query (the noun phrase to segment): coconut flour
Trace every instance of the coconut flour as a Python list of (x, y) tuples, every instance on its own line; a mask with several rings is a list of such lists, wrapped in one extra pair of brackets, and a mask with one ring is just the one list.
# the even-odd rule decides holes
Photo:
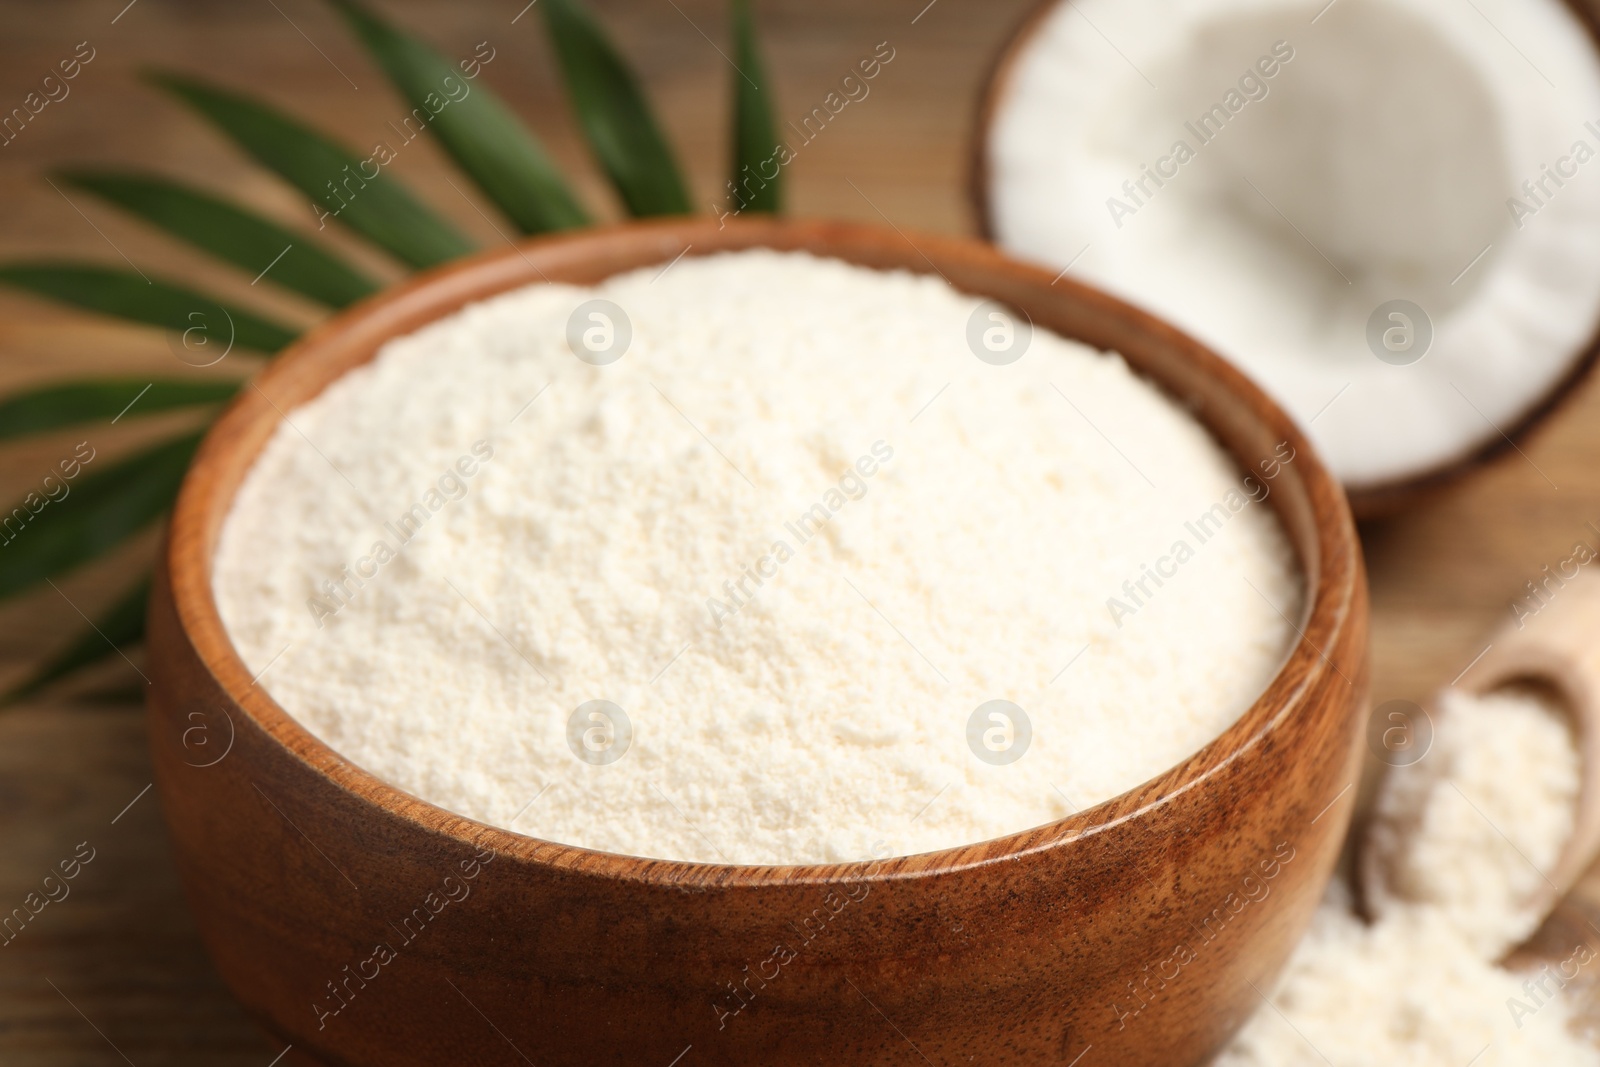
[(1120, 793), (1195, 753), (1249, 707), (1285, 656), (1302, 595), (1296, 562), (1267, 500), (1291, 448), (1257, 471), (1241, 472), (1191, 416), (1110, 356), (1036, 329), (1020, 361), (995, 366), (992, 344), (1014, 338), (994, 311), (934, 278), (877, 272), (804, 255), (755, 251), (679, 261), (614, 278), (593, 289), (541, 284), (489, 299), (400, 339), (285, 418), (245, 481), (222, 533), (214, 575), (221, 615), (244, 661), (281, 705), (341, 754), (415, 795), (477, 819), (556, 841), (655, 858), (773, 864), (837, 861), (955, 846), (1039, 825)]
[(1586, 943), (1539, 973), (1512, 973), (1496, 963), (1544, 918), (1523, 906), (1553, 866), (1573, 827), (1579, 786), (1579, 757), (1562, 711), (1538, 694), (1513, 690), (1478, 698), (1446, 692), (1432, 751), (1414, 765), (1393, 769), (1380, 796), (1368, 841), (1367, 898), (1375, 920), (1369, 925), (1356, 916), (1343, 883), (1336, 883), (1271, 999), (1217, 1062), (1219, 1067), (1364, 1067), (1371, 1064), (1404, 1064), (1410, 1067), (1592, 1067), (1600, 1063), (1600, 1051), (1572, 1031), (1573, 1011), (1559, 991), (1597, 958)]

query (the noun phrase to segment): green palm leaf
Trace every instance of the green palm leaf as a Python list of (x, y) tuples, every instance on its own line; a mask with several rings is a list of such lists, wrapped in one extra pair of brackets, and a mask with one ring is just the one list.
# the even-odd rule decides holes
[(55, 656), (48, 660), (26, 679), (0, 698), (0, 707), (36, 693), (50, 683), (110, 656), (119, 654), (122, 648), (140, 641), (143, 635), (151, 582), (148, 575), (132, 590), (92, 623), (92, 628)]
[(635, 77), (589, 13), (574, 0), (539, 0), (577, 117), (595, 154), (632, 216), (686, 214), (691, 210), (686, 188), (676, 163)]
[[(735, 102), (733, 141), (732, 180), (738, 210), (775, 213), (782, 209), (781, 169), (775, 157), (778, 141), (774, 119), (765, 89), (769, 83), (764, 64), (757, 48), (749, 0), (733, 0), (734, 58), (736, 69), (733, 85)], [(773, 172), (770, 179), (765, 176), (768, 169)]]
[(123, 171), (75, 169), (58, 172), (60, 180), (104, 198), (159, 228), (249, 272), (332, 307), (344, 307), (378, 290), (379, 284), (337, 258), (304, 235), (209, 194), (160, 176)]
[(412, 115), (420, 126), (434, 130), (446, 151), (523, 232), (536, 233), (587, 225), (589, 219), (538, 140), (487, 86), (478, 85), (426, 44), (386, 23), (352, 0), (332, 0), (414, 109)]
[(218, 127), (261, 164), (268, 167), (326, 210), (319, 219), (332, 217), (414, 267), (428, 267), (470, 252), (474, 245), (453, 226), (413, 197), (401, 184), (384, 174), (377, 159), (365, 160), (321, 134), (285, 114), (245, 96), (215, 87), (196, 79), (170, 73), (149, 74), (151, 83), (170, 91)]
[(278, 351), (296, 338), (297, 332), (233, 305), (224, 304), (180, 285), (113, 268), (67, 262), (37, 261), (0, 264), (0, 282), (84, 309), (177, 331), (195, 345), (215, 342), (227, 350), (230, 339), (233, 345), (269, 353)]
[(13, 439), (95, 420), (148, 415), (169, 410), (220, 403), (234, 396), (240, 385), (232, 381), (131, 378), (107, 378), (71, 382), (38, 388), (0, 400), (0, 440)]
[[(149, 524), (169, 508), (202, 435), (193, 432), (158, 444), (104, 469), (87, 469), (80, 454), (62, 462), (62, 474), (55, 479), (67, 492), (57, 500), (51, 500), (42, 489), (30, 493), (0, 517), (0, 597), (8, 597), (72, 569), (107, 552)], [(67, 462), (80, 463), (76, 479), (65, 476)]]

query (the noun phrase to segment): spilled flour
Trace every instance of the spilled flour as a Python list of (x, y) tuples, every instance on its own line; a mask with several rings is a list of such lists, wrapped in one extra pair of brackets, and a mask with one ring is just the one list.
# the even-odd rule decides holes
[(1580, 759), (1563, 711), (1532, 691), (1506, 690), (1482, 697), (1446, 692), (1431, 751), (1417, 763), (1389, 771), (1366, 846), (1371, 926), (1355, 916), (1347, 888), (1337, 880), (1271, 998), (1216, 1062), (1217, 1067), (1580, 1067), (1600, 1064), (1600, 1051), (1571, 1031), (1572, 1013), (1558, 989), (1597, 957), (1587, 945), (1535, 976), (1503, 970), (1495, 962), (1531, 934), (1544, 918), (1521, 905), (1540, 886), (1572, 831), (1580, 779)]

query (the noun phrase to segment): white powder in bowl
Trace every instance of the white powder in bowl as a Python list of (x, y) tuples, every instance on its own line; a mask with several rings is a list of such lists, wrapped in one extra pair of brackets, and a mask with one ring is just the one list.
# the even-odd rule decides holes
[(1507, 691), (1482, 697), (1448, 692), (1437, 724), (1433, 750), (1414, 766), (1392, 769), (1378, 803), (1368, 843), (1378, 876), (1368, 893), (1375, 920), (1370, 926), (1355, 916), (1343, 885), (1335, 884), (1266, 1009), (1252, 1018), (1216, 1067), (1365, 1067), (1372, 1064), (1404, 1064), (1410, 1067), (1596, 1067), (1600, 1051), (1573, 1032), (1573, 1008), (1559, 996), (1560, 986), (1597, 957), (1584, 945), (1540, 975), (1513, 974), (1496, 963), (1543, 920), (1522, 905), (1554, 865), (1573, 828), (1579, 787), (1580, 761), (1562, 710), (1533, 692)]
[[(829, 862), (958, 846), (1038, 825), (1123, 792), (1187, 757), (1230, 725), (1259, 694), (1285, 655), (1303, 596), (1297, 563), (1267, 500), (1281, 466), (1244, 475), (1188, 413), (1110, 356), (1037, 329), (1021, 360), (1001, 367), (977, 359), (966, 338), (981, 303), (934, 278), (879, 272), (800, 254), (755, 251), (698, 258), (619, 276), (594, 289), (537, 284), (470, 307), (400, 340), (287, 416), (243, 484), (222, 534), (213, 576), (221, 615), (244, 661), (283, 707), (348, 759), (443, 808), (542, 838), (621, 853), (714, 863)], [(622, 358), (601, 367), (576, 358), (567, 337), (576, 308), (597, 298), (623, 308), (632, 334)], [(577, 330), (603, 346), (608, 325), (582, 309)], [(995, 699), (1021, 707), (1006, 717), (968, 719)]]

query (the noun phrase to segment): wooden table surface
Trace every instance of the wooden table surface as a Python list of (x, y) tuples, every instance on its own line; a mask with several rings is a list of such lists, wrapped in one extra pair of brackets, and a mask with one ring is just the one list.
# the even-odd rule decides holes
[[(96, 851), (64, 900), (50, 905), (0, 952), (0, 1061), (8, 1065), (232, 1064), (266, 1067), (282, 1049), (261, 1036), (213, 975), (184, 907), (150, 782), (134, 667), (118, 658), (78, 684), (0, 714), (0, 913), (16, 906), (83, 841)], [(7, 111), (83, 40), (96, 51), (66, 99), (48, 107), (17, 141), (0, 149), (0, 257), (64, 254), (195, 279), (304, 323), (315, 318), (307, 304), (250, 289), (247, 279), (179, 249), (80, 193), (69, 200), (43, 180), (48, 167), (77, 162), (138, 163), (227, 190), (296, 226), (312, 223), (304, 204), (135, 77), (149, 65), (170, 65), (260, 92), (356, 145), (370, 140), (405, 110), (326, 9), (314, 0), (224, 3), (196, 0), (8, 0), (0, 5), (0, 111)], [(759, 0), (766, 51), (780, 97), (779, 120), (803, 116), (860, 59), (886, 40), (896, 52), (865, 100), (850, 105), (788, 169), (792, 210), (938, 231), (971, 232), (963, 175), (976, 93), (992, 54), (1027, 0), (791, 0)], [(1365, 532), (1374, 604), (1375, 700), (1422, 699), (1462, 670), (1540, 567), (1561, 560), (1600, 518), (1600, 382), (1592, 382), (1533, 441), (1454, 491)], [(710, 42), (727, 36), (721, 0), (592, 0), (648, 84), (703, 204), (721, 191), (730, 69)], [(384, 9), (463, 57), (481, 40), (497, 51), (485, 77), (533, 123), (591, 203), (614, 209), (574, 132), (535, 13), (512, 23), (526, 0), (461, 0), (455, 3), (383, 2)], [(172, 372), (164, 338), (0, 291), (0, 390), (94, 370)], [(106, 606), (151, 555), (151, 536), (123, 553), (0, 608), (0, 683), (10, 682), (82, 624), (78, 613)], [(486, 245), (500, 238), (448, 181), (454, 173), (430, 144), (418, 140), (389, 169)], [(0, 494), (19, 496), (83, 435), (65, 433), (0, 451)], [(170, 420), (92, 429), (94, 444), (108, 453), (171, 425)]]

